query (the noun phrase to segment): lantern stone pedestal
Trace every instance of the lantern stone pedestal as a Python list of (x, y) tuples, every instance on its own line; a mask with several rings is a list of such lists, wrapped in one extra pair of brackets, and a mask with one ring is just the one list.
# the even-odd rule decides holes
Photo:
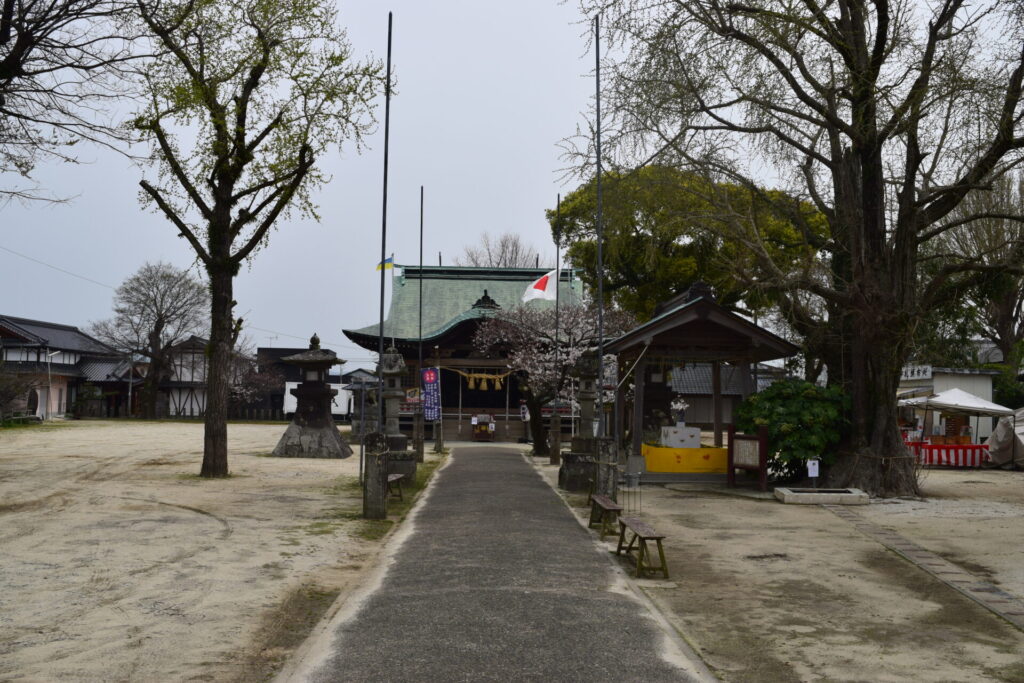
[(319, 348), (319, 338), (314, 334), (308, 351), (283, 358), (284, 362), (302, 367), (304, 381), (290, 392), (297, 398), (297, 407), (293, 419), (273, 451), (273, 455), (279, 457), (328, 458), (344, 459), (352, 455), (352, 449), (345, 441), (334, 423), (331, 411), (332, 398), (338, 393), (327, 384), (326, 376), (330, 367), (344, 362), (332, 351)]
[(399, 404), (405, 393), (401, 386), (401, 377), (405, 370), (405, 360), (396, 348), (390, 347), (382, 356), (379, 368), (379, 374), (383, 382), (384, 414), (385, 427), (384, 432), (387, 441), (389, 453), (388, 460), (388, 474), (404, 474), (409, 485), (415, 481), (417, 467), (416, 452), (407, 450), (409, 441), (408, 437), (402, 434), (399, 428)]
[(596, 381), (597, 375), (596, 359), (588, 356), (581, 359), (577, 370), (580, 382), (580, 433), (572, 438), (570, 452), (563, 455), (558, 478), (558, 486), (564, 490), (576, 492), (589, 491), (597, 481), (597, 470), (599, 459), (599, 439), (593, 435), (593, 422), (595, 414), (595, 403), (597, 395)]

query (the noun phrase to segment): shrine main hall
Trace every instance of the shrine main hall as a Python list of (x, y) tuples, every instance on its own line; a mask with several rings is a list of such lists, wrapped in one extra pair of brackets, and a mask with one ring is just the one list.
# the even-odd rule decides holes
[[(409, 397), (414, 398), (419, 390), (420, 351), (422, 343), (423, 367), (440, 367), (443, 434), (446, 440), (467, 440), (471, 437), (473, 417), (487, 414), (495, 423), (495, 439), (501, 441), (516, 441), (527, 435), (520, 413), (520, 391), (503, 358), (487, 358), (473, 347), (473, 338), (481, 322), (499, 309), (509, 310), (521, 305), (521, 299), (528, 286), (550, 271), (546, 268), (492, 268), (445, 266), (394, 266), (391, 302), (384, 326), (384, 346), (396, 348), (406, 362), (401, 382)], [(362, 328), (344, 330), (345, 335), (356, 344), (372, 352), (378, 352), (379, 326), (374, 324)], [(582, 300), (582, 282), (566, 269), (560, 274), (559, 295), (563, 303)], [(415, 401), (406, 401), (401, 404), (400, 418), (403, 431), (410, 433)], [(532, 300), (528, 306), (553, 307), (554, 301)], [(427, 436), (432, 436), (428, 425)]]

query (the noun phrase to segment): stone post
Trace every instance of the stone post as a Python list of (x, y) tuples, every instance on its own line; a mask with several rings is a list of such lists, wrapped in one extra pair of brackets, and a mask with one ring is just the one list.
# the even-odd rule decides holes
[(363, 517), (367, 519), (387, 519), (387, 497), (388, 449), (386, 436), (378, 431), (366, 435), (364, 448), (366, 449), (364, 456), (365, 468), (363, 490)]
[(551, 447), (549, 464), (558, 466), (561, 462), (561, 416), (556, 409), (552, 415), (550, 428), (551, 440)]
[(596, 385), (596, 368), (589, 367), (593, 364), (587, 359), (586, 363), (581, 362), (579, 403), (580, 401), (580, 427), (579, 432), (581, 436), (594, 436), (595, 405), (597, 396)]
[(595, 493), (607, 496), (615, 501), (617, 493), (619, 473), (614, 438), (600, 437), (597, 443), (598, 451), (597, 455)]
[(413, 449), (415, 453), (416, 462), (420, 463), (424, 462), (424, 417), (421, 406), (414, 415), (413, 432)]
[(435, 439), (433, 452), (439, 454), (444, 452), (445, 448), (443, 433), (443, 420), (434, 421)]

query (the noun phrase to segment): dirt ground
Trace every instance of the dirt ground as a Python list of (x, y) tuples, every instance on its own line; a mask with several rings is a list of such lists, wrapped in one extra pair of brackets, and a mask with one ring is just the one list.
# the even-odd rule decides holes
[[(855, 530), (850, 523), (817, 506), (796, 506), (711, 492), (649, 486), (640, 497), (619, 498), (666, 536), (666, 552), (672, 580), (642, 580), (643, 589), (714, 672), (726, 681), (1024, 681), (1024, 633)], [(868, 520), (893, 530), (1020, 597), (1024, 597), (1024, 473), (931, 470), (924, 477), (925, 500), (879, 502), (854, 508)], [(584, 496), (569, 494), (567, 500), (582, 518), (586, 513)], [(553, 482), (557, 469), (549, 465), (538, 465), (547, 479)], [(615, 545), (609, 536), (604, 545), (611, 551)]]
[[(358, 520), (357, 456), (344, 461), (265, 458), (283, 431), (282, 425), (233, 425), (229, 428), (232, 478), (199, 480), (202, 425), (185, 423), (73, 422), (0, 432), (0, 681), (265, 681), (302, 640), (338, 596), (356, 588), (376, 562), (388, 525)], [(828, 510), (682, 488), (644, 487), (642, 497), (623, 501), (665, 534), (671, 580), (645, 580), (639, 584), (704, 661), (725, 681), (1024, 681), (1024, 634), (861, 533)], [(900, 534), (1019, 597), (1024, 597), (1024, 472), (931, 470), (924, 475), (926, 499), (877, 502), (856, 509), (863, 517)], [(567, 495), (578, 515), (585, 516), (585, 495)], [(558, 470), (536, 461), (539, 470), (552, 483)]]
[(355, 585), (379, 548), (385, 527), (372, 527), (359, 518), (358, 455), (342, 460), (266, 458), (285, 428), (281, 425), (229, 425), (230, 479), (200, 480), (202, 425), (186, 423), (133, 423), (86, 421), (0, 431), (0, 665), (0, 681), (139, 681), (262, 680), (294, 649), (339, 593)]

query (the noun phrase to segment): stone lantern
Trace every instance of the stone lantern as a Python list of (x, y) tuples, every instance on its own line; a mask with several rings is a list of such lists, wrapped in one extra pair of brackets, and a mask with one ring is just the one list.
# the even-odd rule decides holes
[(389, 449), (393, 452), (406, 450), (409, 438), (402, 434), (399, 428), (399, 405), (405, 394), (401, 384), (401, 379), (406, 369), (404, 358), (394, 347), (389, 347), (383, 355), (380, 364), (379, 372), (384, 383), (383, 389), (385, 425), (383, 431), (387, 438)]
[(297, 406), (291, 423), (273, 451), (273, 456), (286, 457), (331, 458), (346, 458), (352, 455), (352, 449), (344, 440), (334, 423), (331, 410), (333, 398), (338, 393), (327, 384), (327, 376), (331, 367), (344, 362), (332, 350), (320, 349), (319, 337), (314, 333), (308, 351), (283, 358), (284, 362), (297, 366), (301, 369), (303, 381), (291, 393), (297, 398)]
[(402, 474), (407, 476), (406, 482), (415, 481), (417, 466), (415, 451), (408, 451), (408, 437), (402, 434), (399, 427), (399, 415), (400, 403), (405, 394), (401, 384), (402, 375), (406, 372), (406, 365), (403, 356), (395, 347), (389, 347), (382, 356), (378, 371), (383, 384), (382, 391), (384, 402), (384, 433), (389, 450), (388, 463), (388, 474)]
[(580, 426), (579, 434), (572, 438), (571, 449), (562, 459), (558, 480), (560, 488), (571, 491), (586, 491), (596, 479), (596, 469), (598, 462), (598, 439), (594, 436), (593, 427), (595, 416), (595, 404), (597, 396), (597, 378), (598, 370), (596, 354), (585, 354), (577, 363), (574, 372), (579, 381)]

